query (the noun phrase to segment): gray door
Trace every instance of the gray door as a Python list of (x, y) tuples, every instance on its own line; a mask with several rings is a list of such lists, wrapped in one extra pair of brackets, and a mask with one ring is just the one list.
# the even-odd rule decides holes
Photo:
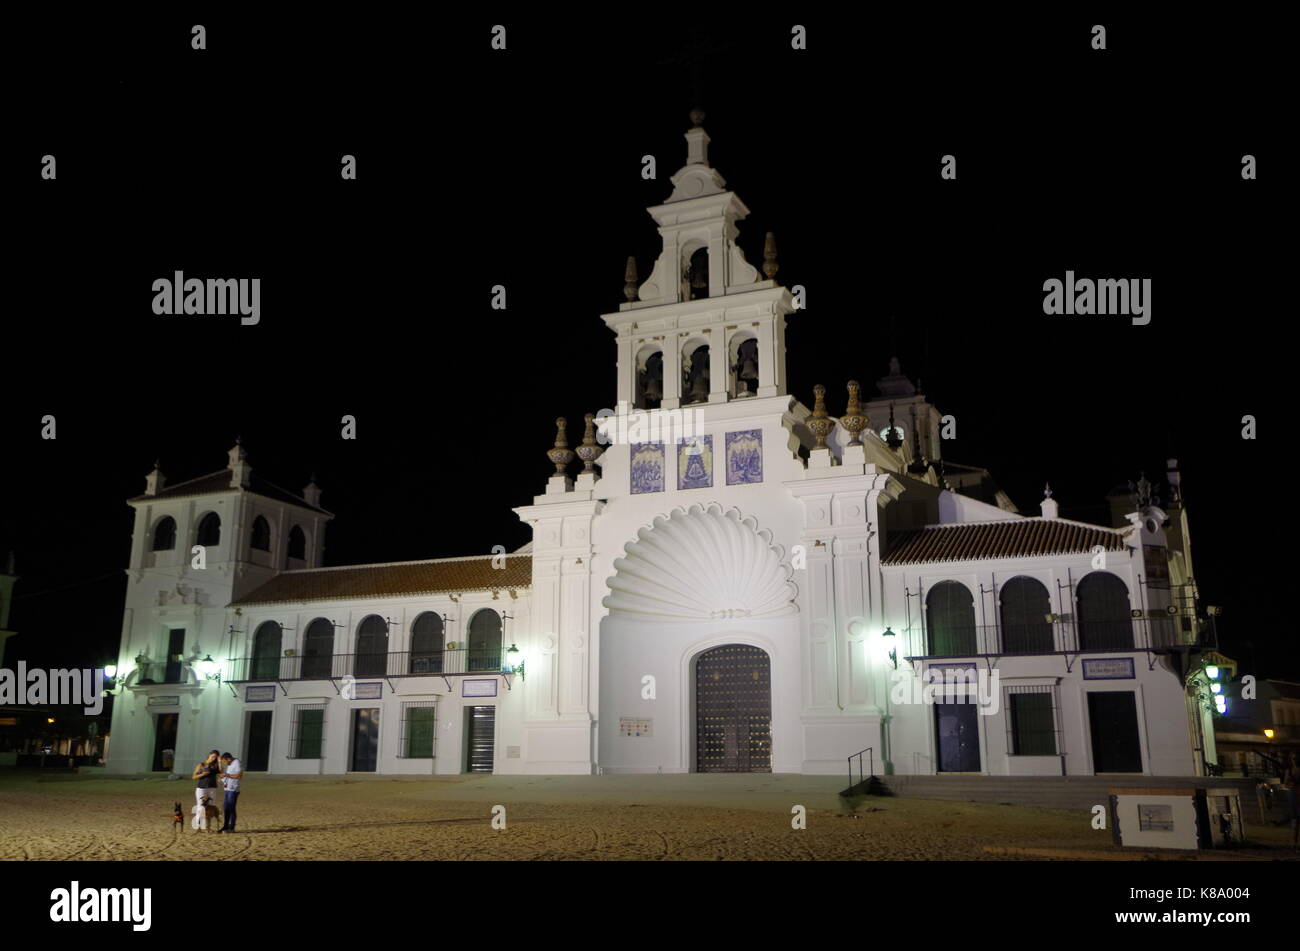
[(369, 771), (376, 771), (379, 740), (379, 728), (380, 712), (379, 708), (362, 708), (353, 710), (353, 744), (351, 770), (356, 772)]
[(466, 761), (465, 772), (470, 773), (493, 773), (494, 760), (495, 705), (466, 707)]

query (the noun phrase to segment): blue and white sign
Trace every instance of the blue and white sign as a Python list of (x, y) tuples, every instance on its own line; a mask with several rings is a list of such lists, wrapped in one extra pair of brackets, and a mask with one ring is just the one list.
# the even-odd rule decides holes
[(1097, 659), (1084, 659), (1082, 663), (1083, 680), (1135, 679), (1135, 667), (1133, 658), (1099, 658)]

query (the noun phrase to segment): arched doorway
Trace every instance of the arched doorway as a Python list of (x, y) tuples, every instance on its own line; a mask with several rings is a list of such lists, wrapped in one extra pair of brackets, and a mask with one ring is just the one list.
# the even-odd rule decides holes
[(741, 644), (728, 644), (702, 652), (695, 660), (695, 763), (697, 772), (771, 772), (771, 668), (769, 655), (760, 648)]

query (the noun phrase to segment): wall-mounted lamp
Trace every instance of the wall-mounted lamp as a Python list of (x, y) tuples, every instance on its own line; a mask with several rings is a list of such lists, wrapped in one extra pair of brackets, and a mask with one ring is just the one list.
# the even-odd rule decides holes
[[(889, 641), (891, 645), (888, 651), (888, 655), (890, 659), (894, 669), (897, 669), (897, 652), (896, 648), (892, 646), (893, 642)], [(891, 627), (887, 626), (882, 636), (892, 638), (896, 636)]]
[(513, 642), (506, 652), (506, 667), (509, 672), (513, 674), (518, 674), (522, 680), (526, 680), (525, 671), (524, 655)]
[(1275, 731), (1271, 728), (1267, 728), (1263, 730), (1264, 736), (1268, 739), (1273, 739), (1275, 735)]
[(197, 662), (195, 666), (199, 673), (208, 680), (220, 682), (221, 678), (220, 670), (220, 666), (208, 653), (203, 659)]

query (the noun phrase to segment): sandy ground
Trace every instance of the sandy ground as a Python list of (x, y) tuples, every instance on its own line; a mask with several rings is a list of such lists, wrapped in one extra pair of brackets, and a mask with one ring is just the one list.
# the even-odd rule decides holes
[[(1091, 830), (1089, 815), (1062, 810), (874, 797), (858, 801), (852, 811), (843, 809), (836, 793), (843, 783), (835, 778), (767, 775), (532, 777), (507, 776), (246, 778), (240, 802), (239, 831), (233, 835), (204, 834), (188, 828), (188, 809), (194, 802), (191, 782), (155, 778), (126, 779), (0, 772), (0, 860), (973, 860), (1116, 859), (1223, 860), (1300, 858), (1289, 846), (1289, 829), (1250, 826), (1254, 846), (1233, 853), (1126, 852), (1111, 845), (1109, 832)], [(807, 809), (807, 829), (791, 829), (791, 808), (798, 803)], [(170, 817), (176, 799), (186, 808), (186, 824), (177, 831)], [(492, 828), (492, 807), (505, 806), (506, 830)]]

